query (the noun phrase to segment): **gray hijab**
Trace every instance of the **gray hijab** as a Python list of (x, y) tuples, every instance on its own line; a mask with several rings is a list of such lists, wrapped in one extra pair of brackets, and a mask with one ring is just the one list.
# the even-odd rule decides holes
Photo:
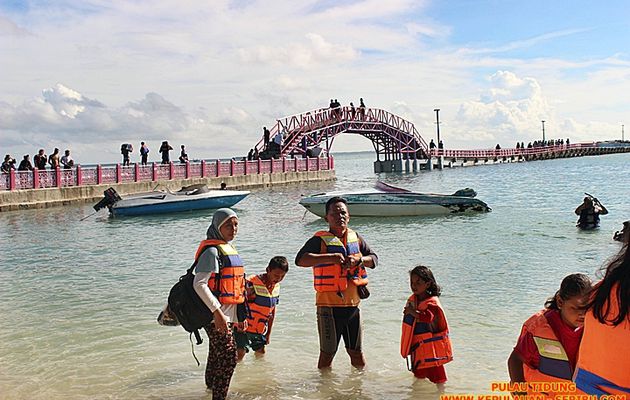
[(207, 239), (224, 240), (220, 232), (220, 227), (229, 219), (233, 217), (238, 218), (237, 214), (229, 208), (222, 208), (215, 211), (212, 220), (212, 222), (207, 231)]

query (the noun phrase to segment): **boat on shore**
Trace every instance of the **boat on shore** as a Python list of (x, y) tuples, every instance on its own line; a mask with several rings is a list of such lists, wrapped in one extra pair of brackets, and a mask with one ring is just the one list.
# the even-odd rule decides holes
[(485, 202), (475, 198), (476, 192), (470, 188), (459, 190), (452, 195), (427, 193), (418, 193), (386, 184), (378, 181), (373, 189), (345, 192), (333, 192), (316, 194), (302, 198), (299, 203), (312, 213), (321, 217), (325, 216), (325, 204), (331, 197), (338, 196), (344, 198), (347, 202), (351, 216), (360, 216), (365, 217), (382, 216), (386, 217), (397, 216), (419, 216), (442, 215), (471, 212), (487, 212), (492, 210)]
[(94, 209), (98, 211), (103, 208), (107, 207), (113, 216), (130, 216), (167, 213), (206, 209), (214, 209), (226, 207), (231, 207), (249, 195), (250, 191), (218, 190), (209, 190), (206, 185), (192, 185), (183, 188), (176, 192), (166, 191), (157, 191), (133, 195), (122, 198), (112, 187), (104, 191), (104, 198), (95, 205)]

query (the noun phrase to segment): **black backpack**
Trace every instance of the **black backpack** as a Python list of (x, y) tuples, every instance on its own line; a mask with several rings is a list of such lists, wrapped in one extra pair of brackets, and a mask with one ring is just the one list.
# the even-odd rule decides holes
[(170, 311), (174, 314), (181, 325), (187, 331), (194, 335), (198, 345), (203, 342), (198, 330), (210, 324), (213, 320), (213, 315), (211, 311), (199, 297), (193, 287), (194, 275), (192, 272), (197, 263), (195, 262), (171, 289), (168, 298), (168, 306)]

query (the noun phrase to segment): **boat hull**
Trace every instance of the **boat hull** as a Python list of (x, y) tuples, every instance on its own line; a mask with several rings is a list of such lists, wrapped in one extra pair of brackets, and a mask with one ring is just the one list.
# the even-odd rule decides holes
[[(366, 217), (383, 216), (387, 217), (402, 216), (421, 216), (442, 215), (471, 212), (490, 211), (489, 207), (483, 202), (477, 199), (466, 197), (456, 196), (408, 193), (400, 194), (374, 193), (364, 193), (360, 194), (334, 194), (342, 197), (347, 201), (349, 210), (351, 216)], [(304, 197), (299, 203), (312, 213), (321, 217), (325, 216), (325, 203), (333, 194)]]
[(250, 193), (246, 191), (231, 191), (220, 195), (212, 194), (208, 196), (201, 195), (191, 196), (174, 196), (166, 194), (153, 194), (149, 196), (124, 199), (113, 205), (110, 209), (111, 214), (115, 216), (132, 216), (154, 214), (159, 214), (179, 212), (206, 209), (216, 209), (226, 207), (230, 207), (236, 204), (247, 196)]

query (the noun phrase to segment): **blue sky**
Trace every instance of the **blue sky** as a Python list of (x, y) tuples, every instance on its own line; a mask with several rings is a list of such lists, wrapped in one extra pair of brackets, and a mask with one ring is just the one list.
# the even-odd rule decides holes
[[(332, 97), (345, 104), (365, 97), (368, 107), (382, 108), (411, 120), (427, 140), (434, 136), (434, 108), (440, 108), (441, 131), (448, 148), (485, 148), (539, 139), (541, 119), (546, 119), (547, 137), (570, 137), (575, 141), (617, 139), (630, 109), (630, 7), (620, 1), (415, 1), (411, 0), (301, 1), (149, 1), (96, 0), (26, 1), (4, 0), (0, 2), (0, 70), (5, 78), (0, 81), (0, 152), (16, 156), (54, 147), (71, 148), (79, 161), (116, 161), (120, 142), (146, 141), (155, 147), (166, 138), (176, 145), (186, 143), (193, 157), (220, 157), (244, 154), (258, 140), (263, 125), (273, 125), (276, 118), (326, 106)], [(369, 142), (350, 134), (335, 141), (335, 151), (372, 149)]]

